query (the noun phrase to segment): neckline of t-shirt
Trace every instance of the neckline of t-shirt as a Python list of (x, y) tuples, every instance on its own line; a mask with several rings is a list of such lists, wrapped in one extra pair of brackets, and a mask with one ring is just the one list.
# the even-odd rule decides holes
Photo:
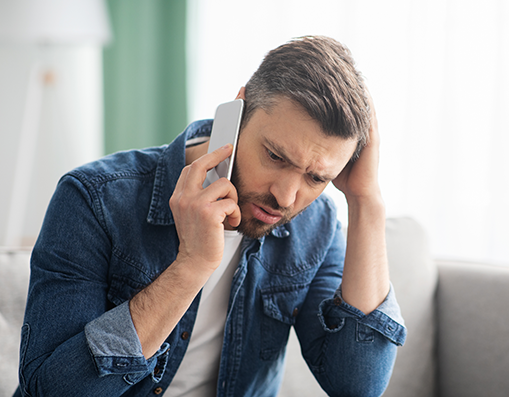
[(226, 238), (235, 238), (239, 236), (240, 234), (240, 232), (236, 230), (224, 230), (225, 239)]

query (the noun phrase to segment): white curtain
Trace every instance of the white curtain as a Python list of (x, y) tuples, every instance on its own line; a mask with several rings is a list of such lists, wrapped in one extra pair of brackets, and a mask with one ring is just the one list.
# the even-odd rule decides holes
[[(256, 68), (266, 52), (293, 37), (311, 34), (329, 35), (348, 45), (365, 77), (375, 101), (382, 137), (380, 180), (389, 216), (412, 216), (427, 228), (433, 253), (436, 257), (465, 259), (509, 264), (509, 157), (506, 153), (509, 146), (509, 26), (509, 2), (504, 0), (466, 1), (462, 0), (326, 1), (267, 0), (247, 1), (223, 0), (189, 0), (189, 113), (191, 119), (212, 117), (217, 104), (232, 99)], [(331, 190), (340, 208), (340, 219), (346, 223), (346, 208), (342, 196)]]

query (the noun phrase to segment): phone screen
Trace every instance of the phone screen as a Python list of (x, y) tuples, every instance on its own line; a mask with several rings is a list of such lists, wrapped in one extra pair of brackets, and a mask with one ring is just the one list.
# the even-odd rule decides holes
[(217, 165), (216, 167), (208, 171), (206, 179), (203, 186), (206, 187), (220, 178), (224, 177), (230, 180), (232, 172), (238, 138), (244, 105), (244, 101), (241, 98), (236, 100), (219, 105), (216, 111), (209, 143), (208, 152), (209, 153), (229, 143), (233, 144), (233, 151), (231, 156)]

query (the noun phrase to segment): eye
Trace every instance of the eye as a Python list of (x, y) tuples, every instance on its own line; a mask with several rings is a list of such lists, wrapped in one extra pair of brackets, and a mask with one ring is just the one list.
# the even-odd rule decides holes
[(322, 178), (318, 176), (314, 175), (309, 175), (310, 178), (313, 183), (319, 185), (317, 184), (322, 184), (327, 182)]
[(272, 150), (267, 149), (267, 154), (272, 161), (279, 162), (283, 162), (284, 160), (271, 151)]

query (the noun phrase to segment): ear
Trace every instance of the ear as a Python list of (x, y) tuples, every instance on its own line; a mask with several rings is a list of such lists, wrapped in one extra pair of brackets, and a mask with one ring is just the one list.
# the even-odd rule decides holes
[(245, 86), (241, 87), (237, 96), (235, 99), (241, 99), (245, 100), (245, 87), (243, 87)]

